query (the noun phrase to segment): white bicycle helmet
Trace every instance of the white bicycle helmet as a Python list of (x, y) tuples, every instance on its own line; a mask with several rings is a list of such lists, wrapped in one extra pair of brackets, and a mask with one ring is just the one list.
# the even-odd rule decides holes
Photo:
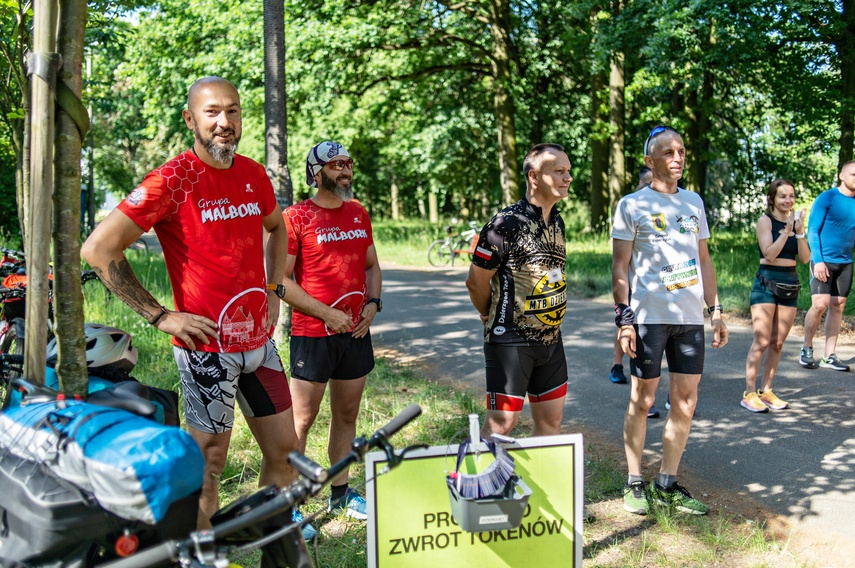
[[(136, 364), (138, 359), (138, 352), (132, 344), (132, 336), (123, 330), (99, 324), (85, 323), (84, 328), (86, 343), (86, 356), (87, 368), (91, 370), (111, 366), (130, 372)], [(56, 338), (52, 338), (47, 346), (47, 364), (55, 365), (58, 355)]]

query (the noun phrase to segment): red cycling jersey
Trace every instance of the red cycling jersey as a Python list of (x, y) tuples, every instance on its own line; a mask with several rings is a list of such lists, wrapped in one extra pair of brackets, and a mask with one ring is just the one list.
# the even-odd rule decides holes
[[(267, 341), (268, 316), (263, 244), (263, 218), (274, 211), (276, 202), (272, 186), (262, 166), (246, 157), (236, 155), (231, 168), (220, 170), (206, 165), (191, 151), (187, 151), (147, 175), (143, 182), (117, 207), (145, 231), (154, 228), (162, 247), (177, 310), (204, 316), (217, 322), (219, 334), (208, 346), (196, 341), (196, 350), (215, 352), (241, 352), (258, 348)], [(173, 336), (173, 344), (187, 348), (183, 342)]]
[[(365, 267), (367, 250), (373, 243), (371, 224), (367, 211), (356, 201), (343, 202), (340, 207), (333, 209), (321, 208), (310, 199), (287, 208), (283, 214), (288, 232), (288, 253), (296, 257), (294, 272), (295, 280), (308, 294), (325, 304), (340, 309), (351, 316), (355, 325), (359, 322), (366, 299), (366, 280)], [(322, 337), (332, 335), (322, 320), (294, 310), (292, 320), (292, 336)]]

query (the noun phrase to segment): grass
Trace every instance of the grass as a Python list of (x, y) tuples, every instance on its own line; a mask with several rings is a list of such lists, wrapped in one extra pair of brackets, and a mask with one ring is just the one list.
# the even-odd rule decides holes
[[(596, 520), (584, 526), (584, 563), (591, 567), (776, 566), (811, 566), (792, 558), (785, 543), (778, 542), (772, 532), (755, 519), (718, 512), (707, 517), (673, 516), (657, 511), (646, 517), (631, 516), (622, 510), (623, 456), (614, 447), (589, 443), (586, 449), (585, 498)], [(415, 367), (404, 366), (382, 357), (369, 377), (357, 428), (359, 434), (369, 434), (413, 401), (421, 405), (425, 413), (393, 440), (397, 447), (418, 443), (441, 445), (466, 431), (468, 413), (483, 414), (483, 403), (471, 393), (426, 380)], [(134, 376), (147, 383), (178, 391), (178, 377), (167, 339), (98, 285), (88, 285), (86, 292), (86, 319), (120, 327), (132, 333), (141, 357)], [(751, 234), (715, 234), (710, 243), (724, 305), (728, 311), (742, 311), (748, 303), (748, 290), (758, 258)], [(575, 233), (568, 241), (568, 289), (578, 297), (608, 297), (610, 293), (611, 246), (606, 238)], [(366, 565), (366, 533), (365, 524), (320, 518), (315, 523), (323, 535), (316, 550), (315, 566), (349, 568)], [(379, 258), (399, 264), (427, 267), (426, 246), (442, 234), (441, 225), (379, 223), (375, 228)], [(243, 420), (238, 416), (221, 489), (223, 504), (255, 489), (261, 456)], [(130, 253), (130, 259), (141, 280), (165, 306), (172, 305), (165, 269), (160, 256)], [(325, 430), (329, 420), (329, 403), (324, 401), (306, 453), (317, 462), (327, 466)], [(325, 509), (327, 492), (303, 508), (306, 515)], [(365, 479), (362, 465), (351, 468), (351, 481), (357, 485)], [(233, 559), (246, 566), (258, 565), (258, 553)], [(528, 435), (531, 424), (522, 423), (517, 435)], [(803, 292), (799, 307), (810, 300)], [(287, 347), (282, 354), (287, 362)]]

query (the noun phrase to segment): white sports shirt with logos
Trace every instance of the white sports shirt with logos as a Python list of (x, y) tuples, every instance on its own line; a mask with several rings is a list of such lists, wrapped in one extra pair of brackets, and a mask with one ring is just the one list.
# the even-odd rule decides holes
[(709, 231), (702, 199), (698, 194), (679, 188), (675, 194), (659, 193), (648, 186), (622, 198), (617, 205), (611, 238), (634, 242), (629, 271), (631, 303), (638, 324), (704, 325), (703, 285), (699, 254), (699, 241), (709, 238)]

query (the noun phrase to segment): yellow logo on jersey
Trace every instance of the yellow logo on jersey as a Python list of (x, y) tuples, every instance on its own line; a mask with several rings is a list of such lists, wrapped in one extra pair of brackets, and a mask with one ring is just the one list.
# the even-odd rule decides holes
[(546, 274), (537, 283), (529, 296), (525, 298), (524, 314), (535, 315), (539, 321), (550, 326), (557, 326), (561, 324), (566, 310), (566, 281), (563, 275), (560, 281), (550, 283)]
[(660, 213), (652, 214), (651, 217), (655, 230), (660, 231), (660, 232), (666, 230), (666, 222), (664, 214)]

